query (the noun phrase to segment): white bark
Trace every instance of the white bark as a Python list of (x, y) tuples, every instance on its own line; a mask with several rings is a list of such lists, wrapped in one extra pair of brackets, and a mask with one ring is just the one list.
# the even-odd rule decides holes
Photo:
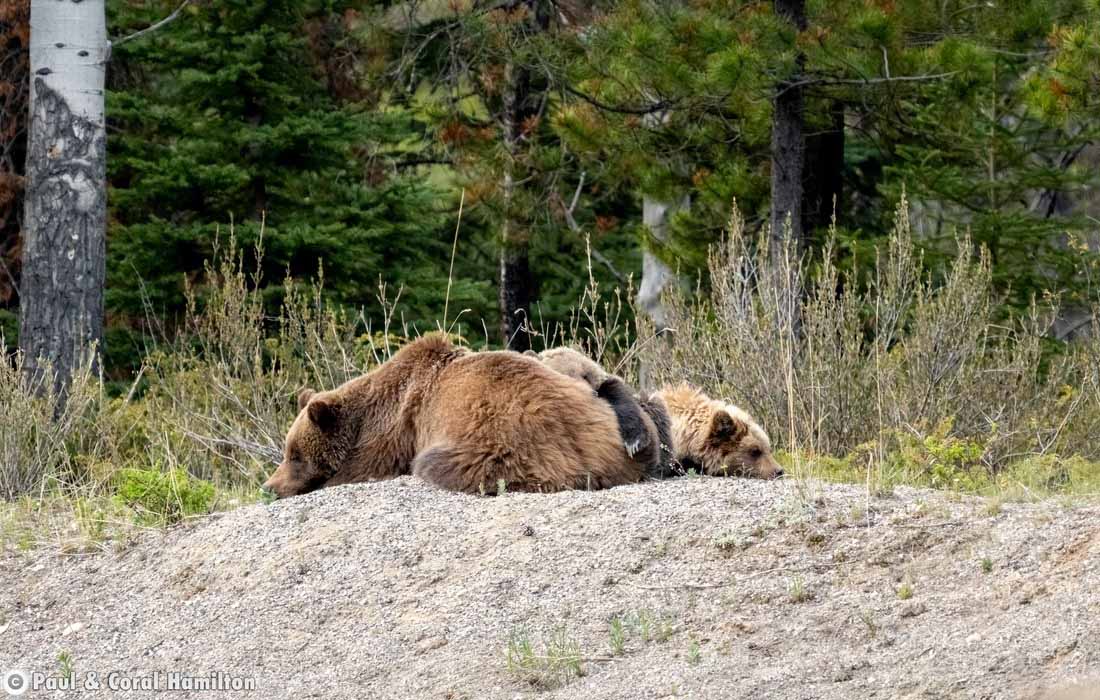
[(31, 100), (33, 105), (36, 95), (35, 84), (39, 78), (64, 99), (72, 112), (102, 130), (104, 125), (104, 94), (106, 65), (110, 48), (106, 33), (105, 0), (33, 0), (31, 4), (31, 33), (29, 50), (32, 76)]
[[(647, 247), (643, 252), (643, 266), (638, 295), (638, 301), (646, 314), (654, 322), (657, 332), (668, 328), (668, 314), (662, 303), (661, 296), (668, 284), (674, 281), (675, 273)], [(670, 217), (679, 211), (687, 208), (690, 204), (690, 198), (685, 194), (679, 201), (663, 201), (648, 197), (643, 198), (643, 222), (656, 240), (662, 243), (668, 241)]]
[(30, 48), (31, 91), (27, 175), (20, 342), (30, 371), (40, 372), (39, 360), (46, 360), (56, 369), (55, 384), (62, 386), (92, 348), (98, 348), (102, 341), (106, 211), (106, 145), (104, 115), (105, 70), (110, 48), (106, 33), (105, 0), (32, 0)]

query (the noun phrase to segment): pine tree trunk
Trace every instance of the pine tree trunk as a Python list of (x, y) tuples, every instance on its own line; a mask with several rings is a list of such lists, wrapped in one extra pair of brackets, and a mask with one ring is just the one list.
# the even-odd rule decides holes
[[(668, 313), (662, 302), (661, 297), (667, 286), (675, 281), (675, 274), (665, 263), (648, 248), (643, 251), (643, 265), (638, 294), (638, 301), (643, 311), (653, 322), (657, 333), (667, 329), (669, 324)], [(686, 195), (678, 201), (663, 201), (648, 196), (643, 198), (643, 223), (658, 242), (667, 242), (670, 216), (690, 206), (690, 198)]]
[[(803, 89), (800, 84), (805, 57), (799, 52), (796, 61), (796, 70), (778, 85), (774, 105), (771, 162), (771, 234), (773, 247), (781, 246), (789, 220), (791, 239), (801, 245), (803, 238), (803, 222), (802, 201), (803, 197), (804, 139), (803, 133), (804, 101)], [(798, 32), (806, 29), (805, 0), (773, 0), (776, 14), (793, 25)]]
[(503, 183), (504, 213), (501, 228), (499, 295), (502, 343), (507, 348), (521, 352), (530, 348), (530, 335), (523, 330), (533, 296), (533, 285), (529, 264), (529, 232), (525, 230), (515, 205), (515, 177), (513, 173), (514, 164), (519, 155), (522, 124), (522, 105), (526, 99), (527, 82), (525, 71), (509, 66), (509, 73), (513, 73), (504, 101), (503, 112), (503, 138), (510, 162)]
[(829, 128), (805, 138), (805, 154), (803, 180), (804, 187), (802, 224), (804, 233), (807, 237), (814, 231), (829, 226), (834, 213), (834, 200), (839, 208), (842, 191), (845, 135), (844, 104), (837, 100), (830, 107), (831, 124)]
[(20, 343), (29, 371), (41, 373), (44, 361), (54, 367), (56, 388), (64, 388), (73, 370), (93, 352), (99, 352), (102, 340), (105, 262), (106, 188), (106, 143), (104, 121), (105, 68), (109, 53), (105, 22), (105, 0), (33, 0), (31, 8), (31, 92), (29, 146), (27, 155)]
[[(531, 118), (537, 115), (542, 96), (541, 89), (535, 89), (530, 69), (510, 63), (507, 67), (507, 82), (502, 105), (501, 124), (508, 163), (503, 182), (504, 211), (501, 226), (499, 297), (502, 343), (509, 349), (521, 352), (530, 348), (530, 336), (523, 328), (529, 320), (531, 305), (537, 293), (537, 281), (532, 274), (529, 261), (530, 233), (528, 212), (521, 211), (515, 196), (516, 181), (524, 179), (515, 172), (527, 139), (535, 136), (526, 133)], [(538, 0), (527, 0), (523, 3), (528, 13), (528, 32), (545, 32), (549, 26), (548, 8)]]

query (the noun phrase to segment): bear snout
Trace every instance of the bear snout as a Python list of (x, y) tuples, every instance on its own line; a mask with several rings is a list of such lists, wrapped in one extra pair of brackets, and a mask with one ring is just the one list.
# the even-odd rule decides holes
[(289, 468), (284, 464), (280, 464), (272, 474), (260, 487), (261, 492), (266, 495), (279, 499), (285, 498), (294, 495), (293, 490), (288, 488), (287, 475)]

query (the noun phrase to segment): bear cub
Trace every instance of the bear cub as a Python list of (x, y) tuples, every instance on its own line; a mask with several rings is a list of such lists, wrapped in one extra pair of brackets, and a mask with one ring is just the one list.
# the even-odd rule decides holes
[(552, 370), (585, 382), (593, 389), (598, 397), (606, 401), (614, 410), (623, 442), (628, 452), (645, 465), (648, 478), (666, 478), (677, 474), (672, 458), (671, 426), (668, 411), (660, 397), (636, 395), (620, 377), (609, 373), (589, 357), (573, 348), (561, 347), (543, 351), (536, 356)]

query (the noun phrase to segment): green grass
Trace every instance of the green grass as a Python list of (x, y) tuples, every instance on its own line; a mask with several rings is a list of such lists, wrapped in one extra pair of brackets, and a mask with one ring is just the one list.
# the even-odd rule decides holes
[(585, 675), (584, 660), (577, 643), (568, 633), (564, 627), (559, 627), (544, 638), (540, 646), (533, 643), (528, 630), (522, 627), (512, 629), (505, 651), (505, 660), (507, 671), (517, 679), (542, 689), (550, 689), (564, 685), (573, 679)]
[(807, 477), (830, 482), (865, 485), (877, 496), (887, 496), (898, 486), (936, 489), (950, 493), (983, 496), (990, 499), (984, 513), (991, 516), (1001, 513), (1001, 503), (1037, 501), (1052, 497), (1091, 498), (1100, 497), (1100, 461), (1092, 461), (1078, 456), (1032, 455), (1017, 458), (1005, 465), (992, 469), (974, 457), (980, 454), (980, 445), (947, 438), (926, 438), (920, 441), (909, 441), (902, 447), (895, 445), (884, 451), (881, 460), (877, 458), (877, 448), (868, 445), (845, 457), (799, 453), (780, 453), (779, 460), (787, 469), (797, 462), (802, 465), (800, 473)]
[(808, 590), (804, 580), (801, 576), (796, 575), (788, 580), (787, 587), (788, 597), (791, 603), (803, 603), (812, 599), (812, 592)]
[(914, 587), (907, 581), (901, 584), (896, 590), (896, 594), (899, 600), (903, 600), (903, 601), (911, 599), (914, 593)]

